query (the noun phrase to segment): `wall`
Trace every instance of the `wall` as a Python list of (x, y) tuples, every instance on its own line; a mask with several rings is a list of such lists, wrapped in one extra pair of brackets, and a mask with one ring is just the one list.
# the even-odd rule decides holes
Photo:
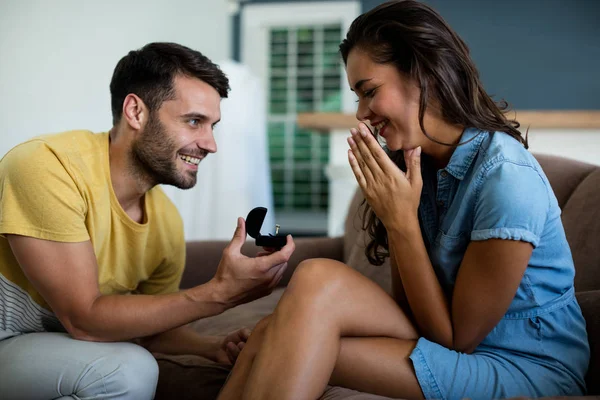
[[(465, 41), (478, 68), (487, 92), (510, 102), (517, 110), (534, 109), (600, 109), (600, 40), (600, 1), (590, 0), (501, 0), (423, 0), (436, 10)], [(386, 1), (380, 0), (362, 0), (364, 12)]]
[[(438, 11), (468, 44), (486, 89), (496, 99), (504, 98), (517, 110), (552, 110), (579, 109), (600, 110), (600, 40), (600, 1), (586, 0), (460, 0), (423, 0)], [(600, 128), (583, 130), (549, 129), (538, 129), (531, 127), (529, 134), (530, 148), (533, 152), (560, 155), (600, 165)], [(342, 232), (346, 207), (356, 186), (346, 160), (346, 131), (337, 131), (331, 136), (330, 165), (327, 171), (330, 180), (330, 203), (337, 206), (329, 209), (328, 230), (331, 236)], [(293, 3), (318, 0), (247, 0), (242, 3)], [(385, 0), (361, 0), (362, 11), (366, 12)], [(233, 54), (239, 58), (240, 40), (250, 40), (239, 35), (233, 35)], [(234, 30), (239, 22), (238, 17), (234, 22)]]
[(173, 41), (197, 49), (216, 61), (227, 59), (230, 53), (230, 19), (225, 0), (122, 1), (112, 0), (102, 1), (58, 0), (51, 2), (44, 0), (1, 0), (0, 8), (0, 156), (20, 142), (35, 135), (80, 128), (96, 131), (108, 130), (111, 126), (109, 85), (113, 70), (119, 59), (131, 50), (153, 41)]
[[(580, 0), (510, 0), (496, 1), (466, 0), (423, 0), (442, 15), (468, 45), (487, 92), (494, 95), (495, 99), (506, 99), (515, 110), (566, 110), (571, 109), (600, 110), (600, 23), (600, 1)], [(529, 136), (531, 152), (560, 155), (600, 165), (600, 128), (584, 130), (566, 129), (537, 129), (532, 125)], [(380, 0), (362, 0), (364, 12), (386, 1)]]
[[(242, 37), (241, 20), (241, 13), (243, 10), (244, 5), (251, 4), (285, 3), (300, 3), (321, 2), (324, 0), (238, 0), (240, 7), (240, 12), (233, 16), (232, 21), (232, 40), (231, 44), (232, 52), (232, 58), (237, 61), (241, 61), (241, 56), (242, 52), (241, 48), (243, 40), (250, 40)], [(346, 0), (325, 0), (328, 2), (344, 1)], [(361, 0), (361, 10), (365, 8), (362, 4), (365, 0)]]
[[(600, 69), (600, 1), (588, 0), (484, 0), (422, 0), (437, 10), (468, 44), (487, 91), (497, 98), (504, 98), (517, 109), (600, 109), (600, 77), (598, 73)], [(318, 0), (247, 0), (241, 4), (272, 3), (292, 3)], [(361, 0), (362, 11), (366, 12), (387, 0)], [(233, 36), (233, 56), (239, 56), (239, 37)]]

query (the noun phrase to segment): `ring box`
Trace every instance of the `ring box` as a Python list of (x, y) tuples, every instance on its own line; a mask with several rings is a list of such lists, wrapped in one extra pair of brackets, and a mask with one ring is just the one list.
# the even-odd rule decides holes
[(246, 229), (248, 234), (255, 239), (255, 244), (260, 247), (280, 249), (285, 245), (287, 241), (286, 236), (270, 235), (261, 235), (260, 231), (266, 215), (267, 213), (267, 209), (263, 207), (256, 207), (249, 212), (246, 221)]

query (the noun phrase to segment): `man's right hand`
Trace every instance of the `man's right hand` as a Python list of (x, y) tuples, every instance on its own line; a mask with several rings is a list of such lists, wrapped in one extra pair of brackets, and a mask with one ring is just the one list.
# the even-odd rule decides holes
[(248, 257), (241, 253), (241, 249), (246, 240), (245, 220), (238, 217), (237, 226), (233, 238), (224, 251), (216, 273), (210, 283), (214, 285), (221, 302), (230, 307), (255, 300), (271, 293), (281, 279), (287, 267), (287, 263), (295, 248), (291, 235), (287, 235), (287, 243), (281, 250), (254, 258)]

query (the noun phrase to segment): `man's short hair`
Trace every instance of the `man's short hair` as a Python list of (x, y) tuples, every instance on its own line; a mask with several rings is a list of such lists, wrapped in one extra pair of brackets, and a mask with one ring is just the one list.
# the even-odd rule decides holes
[(230, 89), (228, 79), (218, 66), (205, 56), (199, 52), (175, 43), (150, 43), (140, 49), (131, 51), (119, 61), (114, 71), (110, 85), (113, 125), (117, 125), (121, 119), (123, 103), (127, 95), (133, 93), (142, 99), (151, 112), (158, 110), (164, 101), (175, 97), (174, 78), (179, 75), (200, 79), (214, 88), (222, 98), (226, 98)]

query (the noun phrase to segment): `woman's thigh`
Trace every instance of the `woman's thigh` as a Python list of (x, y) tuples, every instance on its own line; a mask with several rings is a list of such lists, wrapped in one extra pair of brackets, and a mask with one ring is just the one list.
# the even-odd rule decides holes
[(296, 309), (306, 310), (307, 319), (327, 325), (332, 323), (339, 331), (340, 337), (367, 337), (372, 336), (414, 340), (418, 338), (417, 331), (410, 320), (393, 298), (378, 285), (355, 270), (338, 261), (326, 259), (314, 259), (305, 261), (299, 265), (277, 307), (276, 314), (291, 315), (287, 313)]

